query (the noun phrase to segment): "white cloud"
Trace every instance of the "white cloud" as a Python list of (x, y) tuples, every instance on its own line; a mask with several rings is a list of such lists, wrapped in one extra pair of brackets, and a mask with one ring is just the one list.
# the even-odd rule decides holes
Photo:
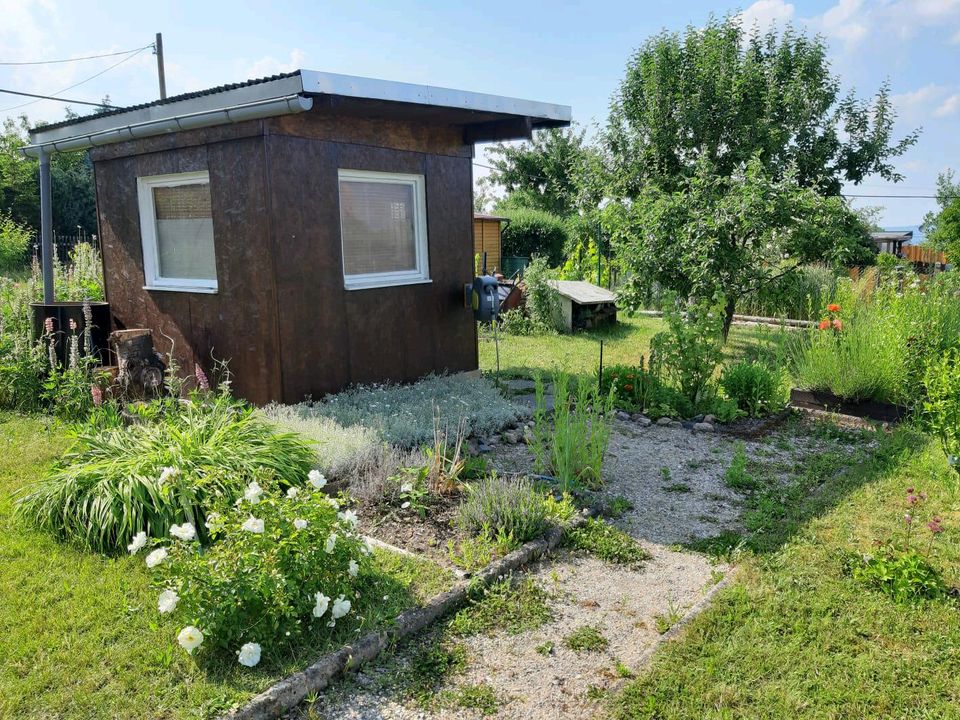
[(782, 26), (790, 22), (794, 16), (795, 6), (782, 0), (757, 0), (739, 15), (744, 29), (749, 30), (755, 26), (761, 31), (765, 31), (774, 26)]
[(952, 43), (950, 44), (960, 45), (960, 30), (958, 30), (952, 37), (950, 41)]
[(848, 46), (857, 44), (868, 34), (869, 30), (867, 23), (869, 19), (868, 13), (864, 12), (862, 0), (839, 0), (838, 4), (825, 12), (818, 20), (819, 30), (828, 36), (843, 40)]
[(941, 103), (936, 109), (933, 114), (936, 117), (946, 117), (955, 114), (960, 108), (960, 94), (953, 94)]
[(278, 60), (271, 56), (267, 56), (263, 57), (249, 65), (245, 72), (245, 77), (250, 79), (263, 77), (290, 72), (302, 68), (306, 59), (306, 52), (295, 48), (290, 52), (289, 61), (285, 62)]

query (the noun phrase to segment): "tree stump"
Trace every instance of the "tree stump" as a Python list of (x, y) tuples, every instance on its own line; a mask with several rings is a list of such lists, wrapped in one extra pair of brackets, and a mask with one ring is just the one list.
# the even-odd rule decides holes
[(117, 357), (118, 373), (117, 380), (125, 391), (140, 395), (156, 395), (163, 387), (165, 365), (159, 353), (154, 349), (152, 331), (148, 329), (117, 330), (110, 335), (110, 343)]

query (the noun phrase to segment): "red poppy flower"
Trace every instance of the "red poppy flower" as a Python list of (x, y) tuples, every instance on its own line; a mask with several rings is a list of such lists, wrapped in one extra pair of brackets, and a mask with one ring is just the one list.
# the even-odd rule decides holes
[(830, 320), (828, 319), (824, 319), (822, 320), (821, 320), (818, 326), (819, 330), (825, 330), (829, 328), (830, 326)]
[(827, 307), (828, 312), (833, 312), (831, 313), (839, 312), (841, 309), (839, 305), (837, 304), (829, 304)]

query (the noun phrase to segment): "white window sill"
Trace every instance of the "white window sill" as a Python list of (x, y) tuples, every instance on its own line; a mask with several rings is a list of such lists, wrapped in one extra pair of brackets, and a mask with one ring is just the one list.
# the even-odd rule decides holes
[(414, 285), (432, 284), (432, 279), (425, 279), (395, 280), (397, 279), (373, 280), (358, 282), (345, 281), (344, 288), (349, 291), (403, 286)]
[(188, 286), (168, 286), (146, 285), (142, 289), (150, 291), (179, 292), (183, 293), (218, 294), (218, 287)]

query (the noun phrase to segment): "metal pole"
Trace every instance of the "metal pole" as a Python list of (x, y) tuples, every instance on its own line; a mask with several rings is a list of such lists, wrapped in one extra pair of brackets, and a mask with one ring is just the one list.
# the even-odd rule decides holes
[(165, 80), (164, 61), (163, 54), (162, 33), (156, 33), (155, 44), (155, 53), (157, 57), (158, 76), (159, 82), (160, 99), (162, 100), (167, 98)]
[(52, 196), (49, 153), (41, 147), (39, 152), (40, 184), (41, 255), (44, 302), (48, 304), (54, 302), (53, 254), (52, 225)]

